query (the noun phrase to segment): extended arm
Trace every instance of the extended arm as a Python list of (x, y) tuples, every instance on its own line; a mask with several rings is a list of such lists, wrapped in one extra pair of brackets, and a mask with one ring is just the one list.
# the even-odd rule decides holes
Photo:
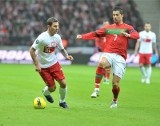
[(77, 39), (91, 40), (96, 38), (97, 37), (105, 37), (105, 28), (100, 28), (102, 29), (99, 29), (94, 32), (90, 32), (85, 34), (79, 35), (77, 35)]
[(69, 56), (67, 52), (65, 49), (61, 49), (61, 52), (64, 57), (69, 60), (73, 60), (73, 58), (70, 54)]
[(96, 39), (94, 38), (97, 37), (95, 33), (96, 32), (91, 32), (89, 33), (84, 34), (80, 35), (77, 35), (77, 39), (90, 40)]

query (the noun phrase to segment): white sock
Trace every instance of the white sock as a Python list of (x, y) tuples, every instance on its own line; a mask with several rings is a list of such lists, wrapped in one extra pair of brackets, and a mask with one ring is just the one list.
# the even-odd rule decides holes
[(60, 103), (65, 102), (65, 99), (67, 91), (67, 87), (65, 88), (63, 88), (59, 87), (60, 100)]
[(99, 88), (95, 88), (94, 91), (99, 91)]
[(148, 76), (146, 74), (145, 67), (143, 66), (141, 67), (140, 68), (141, 72), (143, 76), (144, 77)]
[(146, 68), (147, 74), (147, 78), (150, 79), (152, 70), (152, 67), (151, 66), (147, 66)]
[(50, 95), (50, 93), (48, 89), (48, 86), (46, 86), (43, 90), (42, 92), (45, 96)]

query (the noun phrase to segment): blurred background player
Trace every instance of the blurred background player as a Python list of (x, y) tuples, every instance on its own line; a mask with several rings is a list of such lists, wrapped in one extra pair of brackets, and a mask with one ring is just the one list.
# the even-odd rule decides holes
[[(144, 83), (148, 84), (150, 83), (150, 79), (152, 71), (151, 64), (151, 59), (153, 51), (154, 48), (156, 56), (158, 57), (158, 52), (156, 44), (156, 35), (155, 33), (151, 31), (151, 25), (148, 21), (147, 23), (145, 23), (144, 27), (144, 31), (142, 31), (139, 33), (140, 37), (137, 41), (135, 48), (135, 55), (137, 55), (138, 54), (138, 50), (139, 48), (139, 65), (142, 75), (142, 77), (141, 82)], [(153, 47), (152, 49), (152, 44), (153, 46)]]
[(104, 27), (93, 32), (91, 32), (81, 35), (77, 35), (77, 39), (81, 39), (97, 37), (106, 37), (107, 41), (107, 43), (105, 47), (104, 52), (101, 57), (99, 61), (98, 67), (96, 73), (96, 83), (99, 84), (100, 84), (101, 81), (104, 74), (104, 68), (108, 68), (112, 67), (113, 74), (112, 85), (112, 89), (113, 97), (112, 102), (110, 106), (110, 108), (117, 108), (118, 98), (120, 90), (120, 81), (124, 75), (125, 74), (126, 64), (127, 52), (128, 44), (128, 40), (131, 39), (139, 39), (139, 35), (137, 31), (130, 25), (124, 23), (123, 20), (123, 11), (120, 7), (116, 6), (112, 11), (112, 14), (114, 23), (110, 25)]
[[(48, 102), (53, 103), (54, 101), (50, 93), (55, 91), (56, 87), (54, 80), (56, 80), (59, 84), (60, 85), (59, 89), (60, 97), (59, 106), (64, 108), (68, 108), (68, 106), (65, 100), (67, 89), (66, 81), (65, 78), (64, 74), (55, 54), (55, 49), (57, 46), (65, 58), (69, 60), (73, 60), (73, 57), (70, 55), (68, 55), (67, 51), (64, 49), (60, 35), (58, 34), (57, 33), (59, 29), (59, 24), (58, 20), (53, 17), (52, 17), (47, 20), (47, 27), (48, 27), (47, 31), (44, 32), (39, 35), (34, 42), (30, 49), (30, 54), (33, 60), (35, 67), (35, 69), (40, 75), (46, 84), (46, 85), (42, 92), (48, 101)], [(37, 50), (37, 54), (36, 56), (36, 52)]]
[[(105, 37), (96, 37), (95, 40), (95, 47), (97, 48), (98, 52), (103, 52), (107, 41)], [(104, 77), (104, 81), (102, 81), (106, 84), (109, 84), (110, 74), (110, 69), (105, 69)], [(103, 23), (102, 27), (104, 27), (108, 25), (109, 25), (109, 21), (108, 20), (104, 20)], [(93, 95), (93, 97), (96, 97), (96, 95)], [(97, 86), (98, 88), (100, 87), (98, 86)]]
[[(84, 38), (84, 40), (93, 40), (94, 38), (95, 42), (95, 49), (96, 47), (95, 51), (96, 49), (95, 53), (102, 52), (102, 54), (106, 45), (106, 38), (104, 37), (94, 37), (92, 38)], [(95, 88), (92, 94), (91, 93), (91, 98), (95, 98), (100, 95), (99, 94), (100, 88), (99, 90), (100, 86), (100, 83), (97, 83), (96, 81), (98, 77), (96, 74), (95, 81)], [(103, 74), (104, 78), (104, 83), (109, 84), (110, 73), (110, 69), (105, 69), (104, 76)], [(109, 21), (108, 20), (104, 20), (103, 23), (102, 27), (104, 27), (108, 25), (109, 25)], [(101, 54), (100, 55), (101, 57)]]

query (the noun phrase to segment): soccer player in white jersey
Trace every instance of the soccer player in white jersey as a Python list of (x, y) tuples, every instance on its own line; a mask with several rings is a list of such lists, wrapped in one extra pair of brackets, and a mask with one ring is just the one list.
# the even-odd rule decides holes
[[(141, 82), (144, 83), (148, 84), (150, 83), (150, 79), (152, 70), (151, 65), (151, 59), (153, 51), (152, 47), (153, 49), (154, 48), (156, 56), (158, 57), (158, 52), (156, 44), (156, 37), (155, 33), (151, 31), (151, 25), (148, 21), (147, 23), (145, 23), (144, 27), (144, 31), (142, 31), (139, 33), (140, 37), (137, 41), (135, 48), (135, 55), (137, 55), (138, 54), (138, 50), (139, 48), (139, 65), (142, 75), (142, 77)], [(153, 47), (152, 46), (153, 44)]]
[(40, 75), (46, 84), (46, 85), (42, 92), (46, 98), (50, 103), (53, 103), (54, 101), (50, 93), (55, 91), (56, 87), (55, 82), (55, 80), (59, 83), (60, 87), (59, 86), (60, 99), (59, 106), (64, 108), (68, 108), (68, 106), (65, 100), (67, 89), (67, 87), (65, 77), (61, 67), (57, 60), (55, 53), (55, 49), (57, 46), (65, 58), (69, 60), (73, 60), (73, 57), (70, 55), (68, 55), (67, 51), (64, 49), (60, 35), (58, 34), (57, 33), (59, 29), (59, 24), (58, 20), (53, 17), (50, 17), (47, 21), (47, 31), (44, 32), (39, 35), (34, 42), (30, 49), (30, 54), (32, 58), (34, 65), (35, 65), (35, 69)]

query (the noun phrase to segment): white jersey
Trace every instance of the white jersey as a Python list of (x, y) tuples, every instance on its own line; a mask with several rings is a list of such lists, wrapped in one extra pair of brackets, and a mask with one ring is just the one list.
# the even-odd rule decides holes
[(39, 63), (42, 68), (46, 68), (51, 66), (55, 64), (58, 61), (56, 56), (55, 53), (55, 49), (57, 46), (60, 50), (63, 49), (64, 49), (62, 42), (62, 40), (59, 34), (55, 34), (52, 36), (51, 37), (47, 30), (46, 32), (45, 30), (45, 32), (41, 33), (34, 42), (32, 46), (37, 52), (37, 59)]
[(149, 54), (153, 52), (152, 45), (154, 43), (156, 43), (156, 36), (154, 32), (148, 31), (150, 32), (142, 31), (139, 33), (140, 37), (138, 40), (140, 42), (140, 46), (139, 53), (145, 54)]

